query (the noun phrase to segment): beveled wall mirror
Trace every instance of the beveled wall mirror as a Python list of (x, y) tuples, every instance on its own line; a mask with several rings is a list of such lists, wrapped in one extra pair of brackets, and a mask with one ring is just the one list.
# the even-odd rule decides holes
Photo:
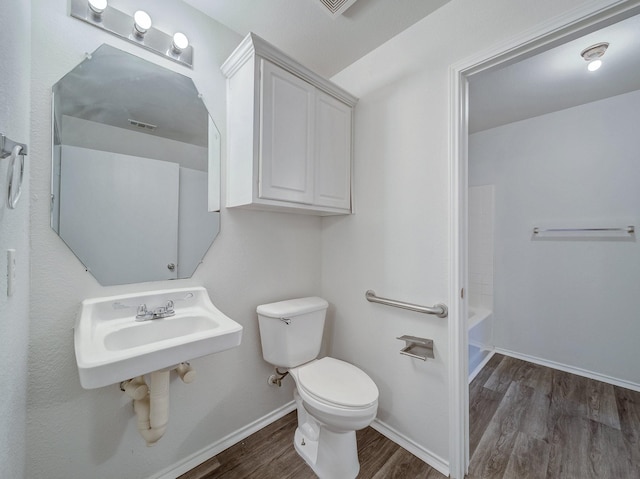
[(103, 45), (53, 86), (53, 149), (51, 215), (51, 226), (102, 286), (191, 277), (217, 235), (220, 227), (220, 135), (191, 79), (108, 45)]

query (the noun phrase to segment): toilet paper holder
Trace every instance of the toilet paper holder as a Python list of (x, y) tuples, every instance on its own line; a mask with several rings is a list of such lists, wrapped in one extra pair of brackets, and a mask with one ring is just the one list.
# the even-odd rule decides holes
[(400, 354), (425, 361), (429, 358), (434, 359), (433, 344), (433, 340), (409, 335), (404, 335), (396, 338), (405, 341), (405, 347), (400, 350)]

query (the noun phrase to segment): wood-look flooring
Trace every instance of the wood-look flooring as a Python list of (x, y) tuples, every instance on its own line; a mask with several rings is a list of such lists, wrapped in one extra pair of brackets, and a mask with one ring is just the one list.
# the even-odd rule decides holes
[[(640, 479), (640, 393), (501, 355), (495, 355), (470, 385), (470, 463), (468, 479)], [(297, 420), (294, 412), (266, 427), (179, 478), (184, 479), (312, 479), (317, 477), (297, 454), (292, 443)], [(358, 479), (446, 479), (443, 475), (370, 427), (357, 432), (358, 450), (361, 467)]]
[(495, 355), (470, 386), (470, 449), (471, 457), (468, 478), (476, 479), (640, 479), (640, 393), (509, 357)]

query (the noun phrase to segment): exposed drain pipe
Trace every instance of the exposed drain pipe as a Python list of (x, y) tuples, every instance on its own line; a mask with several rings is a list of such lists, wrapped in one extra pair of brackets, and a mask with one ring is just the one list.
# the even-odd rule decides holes
[(134, 409), (138, 418), (138, 431), (147, 443), (147, 446), (153, 446), (162, 437), (166, 430), (168, 422), (169, 412), (169, 390), (170, 370), (151, 372), (150, 394), (139, 400), (134, 400)]
[[(137, 416), (137, 423), (138, 431), (145, 440), (148, 446), (153, 446), (164, 434), (167, 428), (169, 416), (169, 397), (170, 369), (150, 373), (150, 387), (146, 383), (142, 376), (120, 383), (121, 390), (125, 391), (133, 400), (134, 410)], [(174, 369), (185, 383), (191, 382), (195, 377), (195, 372), (188, 363), (182, 363)]]

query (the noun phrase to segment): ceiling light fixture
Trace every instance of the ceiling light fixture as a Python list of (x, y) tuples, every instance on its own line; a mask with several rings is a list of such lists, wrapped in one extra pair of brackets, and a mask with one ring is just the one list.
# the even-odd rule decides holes
[(609, 46), (609, 42), (603, 42), (591, 46), (585, 49), (581, 52), (581, 56), (588, 62), (588, 71), (596, 71), (601, 67), (602, 63), (601, 59)]
[(588, 70), (591, 71), (595, 71), (601, 67), (602, 65), (602, 61), (600, 60), (592, 60), (588, 65)]
[(142, 10), (139, 10), (134, 13), (134, 29), (133, 31), (136, 36), (140, 37), (144, 36), (151, 27), (152, 23), (151, 18), (148, 13)]

